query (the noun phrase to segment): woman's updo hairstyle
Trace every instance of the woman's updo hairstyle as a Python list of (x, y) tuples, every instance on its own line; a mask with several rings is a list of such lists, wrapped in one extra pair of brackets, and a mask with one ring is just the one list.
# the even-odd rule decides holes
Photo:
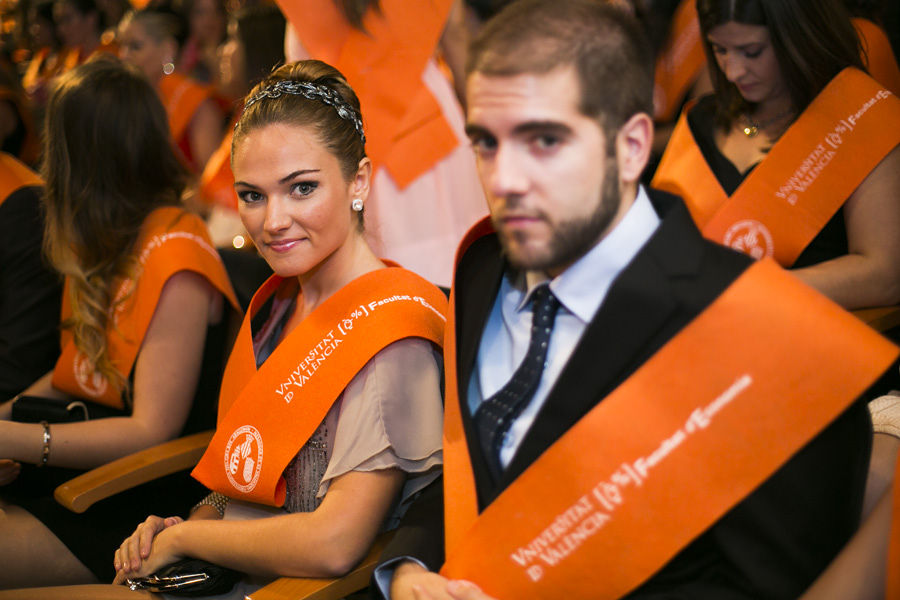
[[(311, 127), (316, 133), (320, 141), (339, 162), (345, 180), (350, 181), (357, 173), (360, 162), (366, 155), (359, 100), (341, 73), (332, 66), (317, 60), (306, 60), (285, 65), (277, 69), (251, 90), (245, 102), (245, 109), (234, 129), (232, 151), (245, 135), (253, 130), (273, 124), (282, 123), (300, 127)], [(290, 85), (303, 83), (312, 84), (311, 99), (299, 91), (299, 86)]]

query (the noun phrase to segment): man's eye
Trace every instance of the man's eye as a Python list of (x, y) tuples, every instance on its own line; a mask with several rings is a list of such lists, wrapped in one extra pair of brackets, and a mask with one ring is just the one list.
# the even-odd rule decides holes
[(547, 150), (556, 147), (561, 141), (559, 137), (554, 135), (545, 134), (536, 136), (532, 141), (532, 145), (539, 150)]
[(483, 154), (490, 153), (496, 150), (497, 144), (495, 139), (490, 136), (476, 136), (471, 138), (471, 144), (474, 151), (478, 154)]

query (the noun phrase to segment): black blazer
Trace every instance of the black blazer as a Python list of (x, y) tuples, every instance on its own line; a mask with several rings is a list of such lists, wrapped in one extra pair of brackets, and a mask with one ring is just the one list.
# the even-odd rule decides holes
[[(702, 239), (680, 199), (653, 191), (650, 198), (661, 219), (660, 227), (613, 284), (502, 477), (495, 484), (488, 473), (467, 407), (466, 394), (483, 330), (507, 266), (495, 235), (479, 239), (461, 259), (455, 278), (458, 387), (481, 511), (547, 448), (706, 307), (751, 263), (749, 258)], [(857, 525), (871, 442), (871, 427), (864, 404), (858, 403), (828, 428), (775, 475), (683, 551), (632, 595), (637, 598), (795, 598), (843, 545)], [(432, 490), (409, 514), (410, 530), (402, 530), (384, 556), (413, 555), (434, 567), (443, 560), (434, 542), (441, 538), (430, 519), (440, 524), (439, 490)], [(602, 451), (602, 439), (594, 451)]]

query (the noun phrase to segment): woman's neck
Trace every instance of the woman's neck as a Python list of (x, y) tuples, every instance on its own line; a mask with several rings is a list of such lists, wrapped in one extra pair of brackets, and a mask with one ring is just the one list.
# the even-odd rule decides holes
[(298, 276), (302, 292), (296, 311), (301, 320), (332, 295), (352, 281), (364, 274), (384, 267), (383, 263), (378, 259), (360, 234), (354, 232), (349, 240), (331, 255), (310, 271)]

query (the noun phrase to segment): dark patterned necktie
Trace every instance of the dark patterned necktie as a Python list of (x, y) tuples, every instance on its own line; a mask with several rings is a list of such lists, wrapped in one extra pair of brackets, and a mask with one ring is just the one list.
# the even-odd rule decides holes
[(525, 357), (508, 382), (495, 394), (482, 402), (475, 413), (474, 418), (481, 444), (494, 480), (498, 479), (502, 469), (500, 463), (499, 454), (503, 439), (513, 422), (525, 408), (537, 389), (544, 367), (551, 333), (559, 303), (549, 288), (549, 284), (543, 282), (532, 293), (533, 312), (530, 341)]

